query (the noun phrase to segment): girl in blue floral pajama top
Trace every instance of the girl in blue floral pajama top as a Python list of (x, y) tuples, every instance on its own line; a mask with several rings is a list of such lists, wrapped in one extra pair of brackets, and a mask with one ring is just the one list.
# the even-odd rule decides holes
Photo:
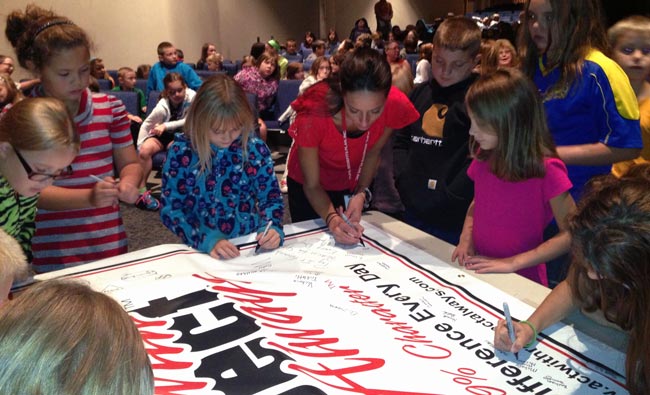
[[(263, 141), (251, 133), (255, 120), (244, 93), (233, 79), (219, 75), (205, 82), (197, 93), (186, 119), (185, 134), (176, 134), (174, 143), (170, 146), (162, 174), (161, 219), (166, 227), (183, 239), (185, 243), (216, 258), (226, 259), (238, 256), (240, 251), (228, 239), (256, 232), (258, 241), (262, 249), (273, 249), (282, 244), (284, 236), (282, 225), (284, 206), (269, 148)], [(271, 225), (267, 234), (262, 236), (269, 221)]]

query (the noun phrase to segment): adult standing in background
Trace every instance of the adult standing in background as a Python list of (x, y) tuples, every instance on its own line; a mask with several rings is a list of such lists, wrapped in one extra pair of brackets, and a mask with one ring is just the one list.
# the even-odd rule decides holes
[(393, 11), (391, 3), (386, 0), (380, 0), (375, 4), (374, 9), (376, 17), (377, 25), (376, 31), (380, 32), (384, 40), (388, 40), (388, 34), (392, 27), (391, 22), (393, 15)]

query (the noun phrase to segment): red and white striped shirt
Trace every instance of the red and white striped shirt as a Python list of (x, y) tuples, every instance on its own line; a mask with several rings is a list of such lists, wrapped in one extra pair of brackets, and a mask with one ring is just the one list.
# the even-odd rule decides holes
[[(36, 218), (36, 232), (32, 240), (33, 265), (35, 272), (45, 272), (77, 265), (127, 252), (127, 240), (118, 206), (59, 211), (38, 210)], [(96, 182), (90, 175), (95, 175), (101, 178), (114, 175), (113, 150), (132, 144), (130, 125), (125, 108), (121, 101), (113, 96), (86, 90), (82, 96), (79, 111), (75, 118), (76, 127), (81, 139), (80, 151), (72, 164), (74, 174), (66, 179), (55, 181), (55, 185), (72, 189), (92, 188)]]

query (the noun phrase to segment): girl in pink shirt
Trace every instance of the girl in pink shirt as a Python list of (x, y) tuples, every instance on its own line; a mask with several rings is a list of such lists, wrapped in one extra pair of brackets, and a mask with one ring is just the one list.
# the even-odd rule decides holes
[[(543, 107), (534, 85), (520, 72), (514, 69), (502, 69), (481, 78), (467, 91), (466, 102), (471, 123), (470, 134), (470, 145), (474, 159), (468, 170), (468, 174), (475, 184), (475, 196), (468, 210), (459, 243), (452, 255), (452, 261), (457, 259), (459, 264), (478, 273), (515, 272), (548, 287), (545, 262), (569, 251), (570, 237), (566, 230), (566, 216), (576, 206), (569, 192), (571, 186), (565, 165), (558, 157), (546, 125)], [(543, 241), (543, 230), (554, 218), (558, 224), (560, 233), (547, 241)]]

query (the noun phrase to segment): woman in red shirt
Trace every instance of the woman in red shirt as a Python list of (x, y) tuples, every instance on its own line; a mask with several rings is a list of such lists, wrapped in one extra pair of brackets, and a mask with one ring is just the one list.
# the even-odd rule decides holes
[[(381, 149), (395, 128), (402, 128), (418, 119), (419, 114), (405, 95), (391, 86), (391, 70), (384, 56), (369, 48), (358, 48), (347, 55), (340, 67), (339, 78), (320, 82), (310, 88), (291, 105), (298, 115), (289, 132), (295, 140), (290, 153), (288, 186), (290, 211), (293, 223), (322, 217), (338, 243), (357, 244), (364, 229), (358, 224), (367, 196), (366, 191), (375, 175)], [(342, 214), (348, 217), (350, 221), (345, 221)]]

